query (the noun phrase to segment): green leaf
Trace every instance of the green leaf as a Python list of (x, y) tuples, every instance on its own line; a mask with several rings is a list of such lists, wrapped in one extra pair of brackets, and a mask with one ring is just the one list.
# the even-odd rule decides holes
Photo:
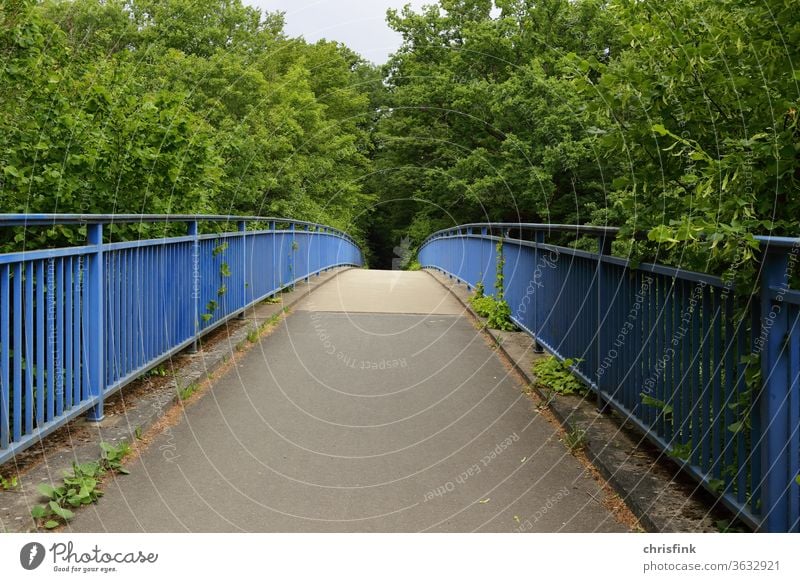
[(665, 225), (661, 225), (651, 229), (648, 233), (648, 239), (660, 244), (667, 243), (678, 243), (679, 241), (673, 236), (673, 232), (671, 228)]
[(48, 504), (53, 513), (57, 515), (67, 521), (74, 517), (74, 513), (68, 509), (61, 507), (56, 501), (52, 501)]
[(670, 134), (670, 132), (661, 124), (654, 124), (651, 126), (651, 130), (656, 133), (662, 136), (666, 136)]
[(719, 494), (724, 490), (725, 486), (725, 481), (720, 479), (711, 479), (708, 483), (710, 488), (716, 493)]
[(47, 510), (45, 506), (38, 505), (31, 508), (31, 515), (35, 518), (39, 519), (47, 516), (49, 512)]
[(45, 483), (42, 483), (37, 486), (37, 490), (45, 497), (52, 499), (55, 497), (56, 489), (50, 485)]
[(11, 166), (5, 166), (3, 170), (5, 175), (10, 176), (17, 177), (17, 178), (21, 176), (21, 174), (17, 167)]
[(57, 527), (59, 527), (60, 524), (56, 521), (52, 520), (49, 520), (44, 523), (44, 527), (48, 529), (53, 529)]

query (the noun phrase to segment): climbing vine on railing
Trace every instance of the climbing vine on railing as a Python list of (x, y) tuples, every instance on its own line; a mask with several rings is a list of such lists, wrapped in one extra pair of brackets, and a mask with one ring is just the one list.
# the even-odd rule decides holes
[[(227, 292), (227, 286), (224, 280), (232, 276), (229, 264), (223, 260), (219, 269), (219, 274), (222, 279), (221, 283), (217, 290), (217, 296), (220, 300)], [(200, 316), (203, 322), (207, 323), (212, 320), (216, 311), (219, 307), (219, 302), (216, 300), (211, 300), (205, 305), (206, 312)], [(229, 246), (226, 242), (215, 247), (212, 251), (212, 257), (217, 257), (226, 252)]]
[(479, 316), (487, 318), (487, 326), (493, 329), (508, 331), (513, 331), (517, 329), (511, 320), (511, 310), (504, 298), (504, 267), (503, 244), (501, 239), (497, 244), (497, 264), (494, 296), (487, 296), (482, 281), (476, 284), (473, 294), (469, 299), (470, 305)]
[(502, 235), (496, 246), (496, 250), (497, 258), (496, 263), (497, 267), (496, 271), (495, 288), (495, 301), (492, 311), (488, 317), (488, 325), (493, 329), (508, 331), (513, 331), (517, 329), (511, 320), (511, 309), (504, 297), (504, 269), (505, 259), (503, 249), (503, 239)]

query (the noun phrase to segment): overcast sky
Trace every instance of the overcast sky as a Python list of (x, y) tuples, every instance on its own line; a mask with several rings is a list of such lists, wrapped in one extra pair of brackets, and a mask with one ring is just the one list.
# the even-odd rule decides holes
[(286, 33), (291, 36), (303, 36), (307, 41), (314, 42), (322, 38), (343, 42), (368, 60), (380, 64), (385, 62), (389, 54), (399, 48), (402, 38), (386, 25), (385, 15), (388, 8), (401, 8), (406, 4), (410, 4), (417, 10), (423, 5), (436, 3), (432, 0), (244, 0), (244, 2), (267, 11), (284, 11), (286, 15)]

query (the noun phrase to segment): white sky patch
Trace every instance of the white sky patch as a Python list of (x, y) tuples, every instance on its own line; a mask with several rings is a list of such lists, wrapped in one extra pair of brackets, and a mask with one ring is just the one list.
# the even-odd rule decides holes
[(342, 42), (368, 60), (378, 64), (383, 64), (391, 53), (398, 49), (402, 40), (401, 36), (390, 29), (386, 23), (386, 11), (390, 8), (400, 9), (405, 5), (410, 3), (417, 12), (422, 6), (435, 3), (431, 0), (243, 0), (247, 4), (260, 8), (265, 11), (282, 11), (286, 13), (286, 31), (289, 36), (301, 36), (311, 43), (324, 38)]

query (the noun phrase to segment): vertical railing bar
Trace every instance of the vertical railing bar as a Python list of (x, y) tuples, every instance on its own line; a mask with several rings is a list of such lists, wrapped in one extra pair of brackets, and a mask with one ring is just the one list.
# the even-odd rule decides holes
[[(691, 287), (689, 281), (681, 280), (682, 326), (687, 326), (683, 330), (685, 334), (681, 343), (681, 367), (682, 371), (680, 383), (682, 402), (681, 438), (679, 442), (683, 445), (691, 445), (692, 393), (692, 372), (691, 368), (693, 344), (691, 331), (695, 314), (691, 307)], [(688, 315), (688, 321), (685, 320)]]
[(10, 378), (10, 329), (11, 325), (10, 318), (10, 265), (0, 265), (0, 450), (8, 448), (10, 441), (10, 399), (11, 395)]
[[(655, 280), (647, 287), (647, 298), (642, 305), (642, 310), (643, 323), (641, 339), (640, 359), (637, 368), (641, 376), (637, 383), (638, 391), (634, 396), (635, 400), (634, 407), (635, 414), (639, 416), (648, 427), (652, 431), (652, 408), (643, 404), (641, 394), (645, 382), (650, 380), (651, 368), (651, 354), (653, 346), (652, 338), (654, 329), (652, 315), (656, 285)], [(645, 285), (647, 274), (640, 272), (640, 287)]]
[[(666, 277), (660, 275), (656, 277), (658, 288), (656, 304), (656, 356), (653, 364), (658, 367), (659, 373), (656, 385), (656, 399), (666, 404), (668, 398), (666, 394), (667, 390), (667, 368), (668, 364), (667, 355), (666, 333), (665, 329), (668, 318), (667, 308), (668, 284)], [(655, 411), (656, 415), (656, 430), (658, 435), (662, 437), (665, 435), (665, 420), (666, 414), (665, 407)]]
[(711, 379), (712, 369), (713, 339), (713, 308), (710, 295), (712, 291), (708, 288), (703, 289), (701, 321), (701, 331), (703, 339), (702, 355), (700, 359), (701, 393), (701, 398), (698, 400), (701, 436), (700, 455), (700, 460), (698, 464), (705, 472), (709, 466), (711, 447), (711, 395), (712, 383)]
[[(55, 362), (55, 391), (56, 403), (55, 413), (56, 417), (62, 416), (64, 412), (64, 365), (63, 367), (64, 356), (64, 258), (59, 258), (57, 261), (55, 294), (56, 302), (56, 308), (55, 331), (56, 335)], [(104, 349), (101, 356), (105, 357)]]
[(19, 262), (14, 264), (13, 273), (13, 285), (12, 289), (13, 299), (13, 356), (12, 360), (13, 368), (12, 388), (13, 392), (13, 419), (12, 426), (13, 442), (20, 442), (22, 435), (22, 334), (23, 330), (22, 321), (22, 285), (23, 264)]
[(104, 408), (103, 395), (105, 386), (103, 386), (105, 361), (104, 362), (105, 328), (104, 316), (105, 310), (103, 224), (91, 224), (87, 226), (88, 232), (88, 244), (95, 246), (96, 250), (88, 257), (88, 286), (89, 298), (86, 304), (86, 308), (89, 313), (88, 326), (88, 376), (89, 398), (96, 399), (96, 403), (87, 415), (87, 420), (91, 422), (101, 422), (104, 417)]
[[(734, 325), (735, 298), (728, 294), (725, 298), (725, 351), (724, 355), (725, 367), (725, 380), (722, 385), (723, 391), (722, 405), (724, 412), (724, 423), (722, 429), (723, 453), (723, 473), (727, 489), (731, 487), (735, 480), (735, 473), (731, 473), (729, 468), (734, 466), (735, 438), (729, 428), (734, 422), (734, 411), (730, 406), (735, 402), (736, 386), (736, 367), (735, 363), (736, 353), (736, 329)], [(734, 467), (737, 472), (739, 467)]]
[[(692, 316), (692, 326), (693, 352), (690, 365), (691, 371), (691, 385), (692, 393), (691, 410), (692, 450), (690, 458), (693, 465), (700, 465), (701, 449), (701, 424), (700, 419), (701, 407), (701, 400), (703, 395), (701, 371), (702, 367), (702, 357), (704, 346), (704, 336), (701, 321), (702, 314), (696, 302)], [(692, 296), (696, 295), (699, 287), (695, 287), (692, 291)]]
[(25, 381), (25, 434), (31, 434), (34, 429), (35, 405), (34, 390), (35, 351), (34, 344), (35, 340), (34, 335), (34, 263), (28, 260), (25, 264), (25, 295), (24, 299), (25, 307), (25, 356), (26, 360)]
[[(737, 484), (737, 499), (740, 504), (745, 504), (748, 491), (748, 469), (751, 463), (751, 459), (746, 448), (744, 437), (744, 430), (738, 430), (734, 437), (737, 459), (737, 472), (735, 476)], [(735, 385), (735, 392), (736, 403), (740, 402), (742, 396), (746, 391), (746, 364), (742, 362), (742, 358), (751, 354), (747, 348), (748, 340), (744, 315), (738, 323), (736, 332), (737, 351)], [(748, 421), (751, 415), (750, 411), (737, 408), (737, 413), (741, 421), (745, 420), (744, 416), (746, 413)]]
[(68, 257), (65, 262), (63, 279), (64, 285), (63, 297), (65, 302), (63, 323), (64, 325), (64, 352), (63, 357), (64, 365), (63, 382), (64, 404), (65, 409), (71, 409), (73, 404), (72, 399), (72, 368), (71, 364), (72, 360), (72, 331), (74, 326), (72, 320), (73, 307), (72, 305), (73, 297), (72, 293), (73, 285), (72, 270), (74, 257)]
[(670, 415), (665, 411), (663, 415), (663, 437), (666, 442), (671, 442), (673, 437), (673, 426), (675, 415), (674, 411), (675, 407), (675, 344), (674, 346), (676, 328), (674, 322), (675, 303), (674, 299), (675, 289), (675, 277), (664, 278), (665, 291), (664, 304), (664, 351), (663, 356), (666, 360), (664, 374), (663, 399), (667, 407), (671, 407), (673, 411)]
[(786, 439), (790, 416), (787, 404), (787, 385), (789, 357), (786, 348), (788, 328), (788, 314), (782, 303), (783, 296), (779, 294), (777, 303), (772, 297), (772, 288), (779, 287), (782, 291), (789, 288), (789, 255), (782, 250), (775, 252), (769, 249), (763, 255), (760, 292), (762, 328), (766, 333), (763, 350), (761, 354), (762, 388), (758, 395), (761, 430), (752, 434), (760, 443), (761, 479), (755, 482), (760, 484), (760, 496), (764, 521), (761, 528), (770, 532), (786, 531), (788, 527), (788, 484), (796, 476), (787, 474), (790, 462)]
[(789, 464), (788, 471), (790, 478), (790, 487), (788, 503), (788, 512), (789, 520), (787, 532), (800, 532), (800, 488), (796, 482), (792, 483), (800, 474), (800, 307), (793, 304), (790, 308), (789, 346), (789, 375), (787, 405), (789, 412), (789, 436), (787, 444)]
[(72, 366), (73, 372), (72, 379), (73, 383), (72, 388), (72, 399), (74, 404), (81, 403), (81, 395), (80, 390), (82, 373), (80, 356), (81, 352), (81, 309), (82, 269), (83, 257), (79, 255), (73, 265), (73, 288), (70, 290), (73, 296), (72, 333), (73, 337), (72, 342), (73, 347), (72, 358)]
[[(751, 500), (750, 505), (755, 514), (761, 514), (763, 509), (761, 496), (762, 462), (762, 450), (763, 440), (761, 431), (762, 423), (763, 406), (760, 400), (751, 393), (750, 397), (752, 401), (750, 412), (751, 427), (750, 432), (750, 449), (749, 453), (750, 475), (749, 488), (750, 486)], [(762, 308), (760, 302), (755, 302), (751, 314), (752, 320), (751, 327), (750, 354), (759, 354), (759, 349), (757, 344), (760, 340)], [(761, 351), (762, 358), (760, 366), (764, 366), (763, 351)]]
[[(242, 256), (241, 260), (242, 276), (241, 290), (242, 296), (241, 302), (236, 308), (244, 308), (247, 304), (247, 291), (252, 282), (248, 280), (247, 261), (247, 254), (246, 250), (248, 238), (247, 235), (247, 225), (246, 221), (239, 221), (238, 225), (238, 229), (241, 234), (241, 250)], [(245, 313), (241, 312), (240, 319), (245, 318)]]
[(46, 309), (45, 296), (46, 283), (45, 278), (45, 260), (39, 260), (36, 264), (36, 365), (37, 374), (36, 381), (37, 386), (36, 395), (36, 420), (37, 426), (41, 426), (45, 421), (46, 368), (45, 344), (46, 340), (45, 313)]
[(47, 388), (46, 411), (46, 421), (53, 420), (55, 412), (55, 377), (56, 373), (55, 360), (55, 306), (56, 300), (54, 296), (55, 290), (55, 259), (49, 259), (47, 265), (46, 312), (47, 328)]
[(712, 427), (711, 472), (717, 480), (721, 478), (723, 441), (724, 435), (722, 431), (726, 430), (724, 423), (725, 416), (722, 401), (722, 377), (724, 373), (723, 345), (724, 341), (723, 312), (722, 298), (719, 290), (714, 289), (714, 300), (713, 305), (714, 317), (712, 321), (714, 328), (714, 333), (712, 373), (711, 416)]
[(132, 302), (130, 293), (131, 281), (130, 251), (124, 249), (121, 253), (122, 283), (120, 303), (122, 321), (120, 330), (122, 335), (122, 356), (121, 375), (126, 375), (132, 370), (132, 356), (131, 351), (133, 331), (131, 327), (133, 312)]
[(112, 358), (109, 362), (111, 369), (110, 378), (110, 382), (113, 383), (124, 376), (121, 359), (121, 344), (124, 336), (121, 327), (122, 323), (121, 316), (121, 296), (123, 285), (122, 278), (121, 253), (118, 250), (110, 255), (109, 261), (112, 267), (113, 276), (109, 282), (109, 287), (112, 293), (109, 297), (110, 307), (112, 314), (110, 318), (111, 326), (109, 333), (110, 349), (112, 354)]
[(197, 353), (199, 346), (200, 322), (200, 314), (199, 309), (201, 276), (200, 265), (199, 228), (197, 221), (190, 221), (187, 225), (188, 235), (194, 238), (192, 245), (192, 306), (192, 310), (190, 313), (190, 318), (192, 322), (193, 338), (194, 338), (191, 350), (192, 353)]

